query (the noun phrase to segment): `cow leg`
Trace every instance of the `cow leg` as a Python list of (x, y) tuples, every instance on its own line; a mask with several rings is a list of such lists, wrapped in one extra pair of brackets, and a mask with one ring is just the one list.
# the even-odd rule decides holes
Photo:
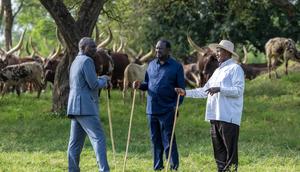
[(133, 89), (129, 89), (131, 90), (131, 98), (133, 98)]
[(37, 96), (37, 98), (39, 98), (42, 90), (42, 84), (38, 82), (35, 82), (37, 83), (33, 85), (37, 85), (36, 86), (38, 90), (36, 91), (38, 91)]
[(4, 87), (4, 83), (0, 83), (0, 92), (2, 92)]
[(268, 59), (267, 63), (268, 71), (269, 79), (271, 79), (271, 57), (266, 58)]
[(17, 85), (15, 86), (14, 86), (18, 96), (19, 97), (21, 92), (20, 87), (21, 86)]
[(126, 93), (127, 91), (127, 86), (125, 84), (123, 87), (122, 95), (124, 103), (125, 104)]
[(143, 91), (139, 90), (139, 95), (141, 103), (143, 101), (142, 92)]
[(145, 95), (145, 91), (141, 91), (142, 95), (142, 101), (144, 104)]
[(288, 59), (285, 59), (285, 74), (288, 75)]
[(5, 82), (3, 88), (1, 95), (2, 95), (2, 98), (6, 92), (7, 92), (9, 87), (7, 83), (6, 85)]
[(275, 74), (275, 78), (278, 79), (279, 78), (278, 74), (276, 70), (276, 65), (278, 61), (278, 60), (279, 59), (275, 58), (272, 64), (272, 70), (274, 70)]

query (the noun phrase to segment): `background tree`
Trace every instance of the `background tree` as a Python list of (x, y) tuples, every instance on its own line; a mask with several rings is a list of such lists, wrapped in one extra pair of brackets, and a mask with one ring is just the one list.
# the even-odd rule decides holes
[(1, 15), (3, 10), (4, 23), (5, 29), (4, 33), (5, 39), (5, 46), (6, 50), (9, 50), (12, 46), (12, 29), (15, 17), (19, 12), (22, 9), (23, 1), (24, 0), (20, 1), (20, 5), (17, 9), (15, 13), (13, 15), (12, 6), (11, 0), (1, 0)]
[[(81, 38), (86, 36), (90, 37), (99, 15), (105, 1), (103, 0), (84, 0), (83, 2), (77, 1), (69, 2), (76, 6), (80, 8), (67, 8), (66, 4), (61, 0), (40, 0), (40, 2), (50, 14), (54, 20), (56, 24), (58, 29), (62, 36), (66, 44), (66, 51), (64, 56), (62, 60), (59, 64), (57, 68), (56, 73), (54, 84), (53, 95), (53, 102), (52, 111), (58, 111), (65, 110), (66, 105), (69, 92), (69, 68), (71, 63), (74, 59), (78, 52), (78, 43)], [(72, 13), (74, 16), (73, 18)]]

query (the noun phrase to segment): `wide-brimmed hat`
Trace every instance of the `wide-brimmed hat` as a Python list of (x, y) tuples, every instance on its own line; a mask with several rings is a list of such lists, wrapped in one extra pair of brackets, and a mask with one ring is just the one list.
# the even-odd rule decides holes
[(238, 54), (237, 55), (234, 51), (234, 45), (231, 41), (225, 40), (221, 40), (219, 44), (210, 44), (209, 47), (210, 48), (214, 51), (215, 51), (215, 53), (217, 48), (221, 48), (229, 52), (234, 56), (238, 58), (239, 57)]

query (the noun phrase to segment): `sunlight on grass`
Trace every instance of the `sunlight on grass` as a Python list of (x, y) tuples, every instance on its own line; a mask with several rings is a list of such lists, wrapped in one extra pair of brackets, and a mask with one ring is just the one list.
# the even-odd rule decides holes
[[(292, 71), (288, 76), (282, 75), (280, 80), (270, 80), (264, 75), (246, 83), (244, 110), (240, 134), (239, 149), (239, 171), (275, 172), (273, 171), (294, 172), (300, 171), (300, 118), (299, 114), (300, 108), (300, 74)], [(13, 94), (9, 94), (0, 99), (0, 134), (0, 172), (9, 171), (33, 172), (38, 171), (52, 172), (67, 171), (67, 150), (70, 122), (66, 117), (59, 117), (50, 113), (51, 103), (51, 91), (41, 94), (41, 99), (36, 99), (34, 94), (22, 94), (20, 98)], [(198, 99), (186, 99), (181, 107), (176, 130), (176, 134), (180, 156), (180, 171), (195, 172), (207, 172), (216, 171), (216, 166), (213, 157), (209, 130), (210, 124), (204, 121), (204, 115), (206, 101)], [(107, 138), (108, 159), (112, 171), (122, 171), (128, 129), (131, 104), (129, 98), (124, 104), (120, 91), (114, 90), (112, 94), (111, 104), (113, 128), (116, 150), (116, 170), (113, 160), (106, 105), (104, 93), (101, 97), (101, 113), (100, 117), (104, 126)], [(127, 171), (134, 172), (152, 171), (152, 163), (151, 148), (145, 112), (145, 104), (137, 96), (137, 102), (133, 117), (132, 130), (127, 163)], [(87, 138), (81, 157), (81, 170), (85, 172), (97, 171), (95, 155), (90, 143)]]

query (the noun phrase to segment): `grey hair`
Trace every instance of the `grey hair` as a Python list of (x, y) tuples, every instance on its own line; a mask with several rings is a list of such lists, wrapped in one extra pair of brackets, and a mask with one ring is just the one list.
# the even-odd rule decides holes
[(79, 41), (78, 45), (80, 53), (81, 52), (82, 52), (87, 45), (95, 44), (95, 42), (92, 38), (88, 37), (84, 37)]

